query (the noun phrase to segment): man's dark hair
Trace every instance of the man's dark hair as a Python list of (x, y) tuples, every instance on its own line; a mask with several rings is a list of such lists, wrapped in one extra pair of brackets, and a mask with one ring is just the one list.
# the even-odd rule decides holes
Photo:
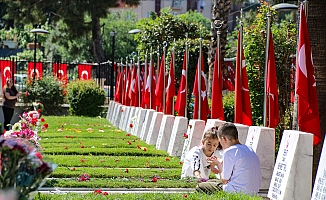
[(219, 138), (224, 137), (225, 137), (230, 140), (237, 140), (238, 138), (238, 131), (236, 127), (233, 123), (228, 122), (226, 123), (225, 123), (219, 127), (218, 132), (218, 136)]

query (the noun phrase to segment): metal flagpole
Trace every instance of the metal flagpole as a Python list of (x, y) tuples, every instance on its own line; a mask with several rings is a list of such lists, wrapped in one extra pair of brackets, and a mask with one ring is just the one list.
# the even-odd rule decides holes
[[(173, 60), (172, 59), (173, 64), (172, 66), (174, 74), (175, 74), (175, 38), (174, 41), (174, 46), (172, 48), (172, 58)], [(172, 115), (175, 115), (174, 108), (174, 95), (173, 97), (172, 104), (171, 109), (172, 107)], [(174, 80), (171, 80), (171, 83), (175, 84)]]
[(138, 60), (137, 65), (138, 65), (137, 69), (138, 81), (137, 85), (138, 83), (138, 107), (141, 107), (141, 95), (140, 80), (140, 73), (141, 69), (140, 62), (140, 54), (138, 51)]
[[(265, 66), (264, 83), (264, 107), (263, 111), (264, 111), (263, 115), (264, 119), (263, 124), (265, 126), (267, 126), (267, 90), (267, 77), (268, 69), (269, 51), (270, 33), (270, 22), (271, 14), (269, 10), (268, 10), (267, 17), (267, 24), (266, 37), (266, 41), (265, 58)], [(269, 100), (268, 103), (269, 105)], [(269, 5), (268, 8), (269, 9)]]
[[(145, 59), (145, 75), (143, 79), (143, 83), (146, 89), (147, 81), (148, 74), (148, 70), (147, 67), (148, 69), (147, 63), (148, 65), (147, 61), (147, 57), (148, 51), (146, 48)], [(147, 108), (147, 105), (143, 104), (145, 105), (145, 108)], [(145, 92), (146, 91), (143, 91), (143, 95)]]
[(165, 40), (163, 43), (163, 56), (164, 60), (162, 60), (163, 64), (162, 66), (164, 71), (163, 72), (163, 112), (165, 115), (166, 111), (166, 107), (165, 109), (166, 103), (166, 83), (165, 78), (166, 72), (165, 61), (166, 51), (167, 43)]
[(220, 36), (221, 32), (220, 29), (223, 25), (224, 22), (219, 20), (215, 20), (214, 23), (214, 25), (217, 30), (217, 46), (216, 48), (218, 49), (217, 60), (218, 77), (218, 81), (221, 89), (220, 93), (222, 91), (222, 87), (220, 86), (222, 86), (220, 80), (222, 80), (221, 75), (222, 77), (221, 70), (221, 61), (220, 54), (221, 56), (220, 52), (221, 48), (220, 47)]
[(188, 96), (187, 98), (188, 94), (188, 85), (187, 81), (188, 77), (187, 79), (188, 66), (189, 54), (188, 43), (189, 45), (188, 40), (188, 32), (186, 35), (186, 44), (185, 42), (186, 50), (186, 56), (185, 60), (186, 58), (185, 64), (186, 62), (186, 67), (184, 68), (186, 68), (185, 72), (186, 70), (185, 77), (185, 91), (186, 99), (185, 114), (186, 119), (187, 117), (187, 112), (188, 100), (187, 102)]
[[(158, 74), (159, 73), (160, 69), (160, 59), (159, 46), (157, 48), (157, 70), (158, 73), (157, 72), (156, 75), (156, 80), (158, 80)], [(156, 104), (156, 111), (158, 111), (158, 107)], [(158, 81), (157, 82), (158, 84)]]
[(202, 63), (202, 38), (199, 38), (200, 46), (200, 53), (199, 57), (198, 72), (198, 96), (196, 98), (198, 97), (198, 119), (201, 119), (201, 113), (200, 115), (201, 107), (201, 73), (202, 65), (201, 67)]
[(150, 109), (152, 109), (152, 84), (153, 70), (152, 72), (153, 66), (153, 62), (152, 53), (153, 55), (152, 51), (152, 47), (151, 46), (150, 55), (150, 62), (149, 77), (150, 77), (149, 80), (149, 85), (150, 89), (149, 87), (150, 95)]

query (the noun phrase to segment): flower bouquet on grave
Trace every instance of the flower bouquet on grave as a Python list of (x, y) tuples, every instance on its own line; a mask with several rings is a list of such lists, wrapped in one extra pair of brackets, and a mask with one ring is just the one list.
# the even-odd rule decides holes
[(39, 111), (37, 112), (40, 113), (44, 110), (44, 105), (40, 102), (33, 102), (32, 104), (35, 111)]
[(8, 131), (5, 132), (4, 137), (7, 138), (11, 137), (18, 138), (23, 138), (31, 142), (32, 143), (40, 150), (42, 149), (41, 145), (38, 140), (42, 139), (38, 136), (38, 131), (42, 132), (47, 130), (48, 126), (48, 124), (44, 123), (44, 119), (39, 117), (40, 116), (39, 112), (35, 111), (31, 111), (27, 113), (25, 111), (20, 117), (21, 119), (16, 123), (12, 126), (12, 130)]
[(17, 138), (11, 137), (5, 138), (1, 137), (0, 140), (0, 190), (14, 190), (17, 194), (18, 199), (29, 199), (33, 198), (33, 193), (45, 183), (45, 179), (51, 175), (56, 166), (55, 164), (44, 162), (41, 154), (37, 150), (33, 144), (27, 140), (23, 138)]

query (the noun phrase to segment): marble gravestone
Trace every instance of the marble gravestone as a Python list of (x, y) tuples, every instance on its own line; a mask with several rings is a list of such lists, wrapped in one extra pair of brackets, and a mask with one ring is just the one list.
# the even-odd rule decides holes
[(302, 132), (293, 130), (285, 130), (283, 134), (277, 157), (274, 168), (271, 181), (269, 188), (267, 197), (273, 200), (292, 200), (311, 199), (312, 170), (313, 146), (313, 135), (309, 133)]
[(266, 127), (258, 126), (251, 126), (248, 131), (248, 135), (245, 142), (241, 144), (245, 144), (253, 149), (259, 158), (262, 177), (261, 190), (267, 190), (269, 187), (271, 181), (272, 173), (274, 168), (275, 154), (275, 129)]
[(205, 121), (201, 120), (197, 120), (191, 119), (189, 122), (188, 128), (187, 131), (187, 137), (189, 138), (185, 139), (181, 157), (181, 161), (183, 161), (186, 155), (191, 148), (197, 145), (200, 145), (201, 143), (205, 127)]
[(114, 117), (115, 115), (116, 109), (118, 105), (118, 103), (114, 102), (111, 112), (109, 118), (110, 123), (113, 124)]
[(118, 126), (119, 129), (122, 130), (122, 127), (124, 122), (125, 114), (126, 116), (125, 110), (127, 106), (125, 106), (123, 105), (121, 109), (121, 114)]
[(121, 129), (125, 131), (126, 131), (125, 127), (127, 122), (126, 122), (128, 119), (130, 111), (130, 106), (125, 106), (124, 110), (123, 112), (125, 113), (122, 119), (121, 118), (122, 125), (121, 123), (121, 127), (118, 127)]
[(325, 138), (323, 145), (324, 143), (323, 148), (321, 154), (317, 172), (314, 184), (313, 191), (311, 198), (311, 200), (315, 200), (326, 199), (326, 158), (326, 146), (325, 144), (326, 140)]
[(175, 116), (171, 115), (163, 115), (161, 124), (157, 140), (156, 145), (156, 149), (161, 150), (167, 150), (169, 145), (171, 135), (174, 122), (175, 118)]
[(133, 121), (134, 121), (137, 108), (135, 107), (131, 107), (130, 112), (126, 125), (126, 131), (127, 133), (131, 133), (132, 128), (131, 125), (133, 126)]
[(169, 144), (168, 149), (167, 151), (170, 156), (178, 156), (178, 157), (182, 155), (182, 150), (184, 145), (185, 139), (184, 134), (188, 133), (187, 132), (188, 124), (188, 118), (179, 116), (175, 117), (175, 118), (172, 130), (172, 132)]
[(130, 116), (134, 114), (135, 108), (136, 107), (128, 106), (129, 107), (129, 111), (127, 111), (128, 113), (125, 117), (124, 123), (123, 126), (123, 130), (127, 132), (127, 127), (128, 129), (129, 125)]
[(114, 102), (112, 101), (110, 101), (109, 104), (106, 117), (106, 120), (110, 121), (110, 118), (112, 113), (112, 109), (114, 105)]
[(238, 137), (239, 141), (241, 144), (245, 144), (246, 142), (247, 137), (248, 133), (249, 126), (241, 124), (235, 123), (234, 124), (236, 127), (238, 131)]
[(163, 116), (163, 113), (161, 112), (154, 112), (153, 115), (149, 129), (148, 134), (146, 139), (146, 143), (149, 144), (156, 145), (157, 139), (159, 133), (162, 120)]
[(207, 119), (207, 122), (205, 128), (203, 132), (205, 132), (211, 128), (213, 127), (220, 126), (225, 123), (227, 122), (222, 120), (216, 119)]
[(139, 108), (137, 116), (136, 114), (136, 119), (134, 121), (134, 125), (132, 129), (133, 129), (132, 134), (138, 137), (140, 136), (140, 134), (144, 120), (145, 120), (146, 111), (147, 110), (140, 107)]
[(118, 127), (120, 121), (122, 111), (121, 113), (121, 111), (123, 106), (120, 104), (118, 104), (116, 113), (114, 119), (113, 123), (115, 127), (119, 128)]
[(131, 128), (129, 133), (131, 133), (131, 134), (136, 136), (136, 132), (137, 126), (136, 128), (137, 124), (138, 116), (140, 112), (142, 109), (141, 107), (137, 107), (135, 108), (135, 112), (134, 116), (131, 117), (130, 125), (131, 123), (132, 125), (133, 126), (129, 128)]
[(156, 111), (152, 109), (147, 109), (146, 116), (145, 115), (145, 120), (142, 127), (140, 137), (141, 140), (146, 140), (147, 138), (147, 136), (151, 122), (152, 117), (154, 112)]

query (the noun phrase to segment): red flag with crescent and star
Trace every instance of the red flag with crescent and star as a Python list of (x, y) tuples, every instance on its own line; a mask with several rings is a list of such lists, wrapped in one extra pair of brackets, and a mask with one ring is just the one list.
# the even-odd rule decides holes
[(314, 145), (318, 145), (321, 141), (320, 120), (318, 102), (316, 84), (314, 69), (312, 58), (312, 54), (311, 50), (310, 41), (306, 19), (302, 5), (301, 6), (300, 15), (299, 38), (297, 53), (298, 57), (297, 59), (296, 76), (295, 90), (298, 97), (298, 101), (297, 105), (298, 109), (298, 124), (299, 130), (305, 132), (314, 134)]
[(67, 67), (68, 65), (64, 63), (53, 63), (53, 76), (57, 77), (60, 80), (66, 79), (67, 77)]
[(79, 79), (82, 80), (88, 80), (92, 78), (92, 67), (91, 65), (83, 64), (78, 64), (78, 71)]
[(2, 81), (2, 87), (4, 87), (6, 83), (7, 79), (12, 78), (12, 66), (11, 68), (12, 64), (12, 61), (8, 60), (0, 60), (0, 66), (2, 77), (1, 75)]
[(34, 73), (35, 73), (35, 80), (36, 79), (42, 79), (42, 64), (43, 66), (42, 62), (36, 62), (36, 65), (35, 72), (34, 71), (34, 62), (28, 62), (28, 77), (29, 79), (33, 79), (34, 77)]
[[(207, 121), (207, 116), (209, 112), (208, 102), (207, 98), (206, 81), (206, 76), (204, 72), (204, 52), (202, 56), (201, 70), (202, 71), (198, 72), (198, 66), (200, 62), (200, 58), (198, 58), (198, 61), (195, 79), (193, 91), (193, 95), (195, 96), (194, 106), (193, 119), (200, 119), (206, 121)], [(201, 75), (201, 87), (200, 92), (199, 94), (198, 87), (198, 73), (202, 74)], [(198, 109), (199, 105), (199, 101), (201, 101), (201, 108), (199, 112)]]
[(170, 62), (170, 69), (167, 83), (166, 90), (166, 114), (170, 114), (174, 115), (174, 110), (172, 110), (172, 105), (174, 104), (175, 88), (174, 70), (174, 54), (173, 52)]
[(187, 90), (186, 83), (186, 53), (185, 51), (184, 56), (182, 68), (182, 74), (179, 88), (175, 105), (175, 109), (178, 113), (178, 116), (185, 116), (185, 110), (187, 98), (186, 95), (186, 88)]

